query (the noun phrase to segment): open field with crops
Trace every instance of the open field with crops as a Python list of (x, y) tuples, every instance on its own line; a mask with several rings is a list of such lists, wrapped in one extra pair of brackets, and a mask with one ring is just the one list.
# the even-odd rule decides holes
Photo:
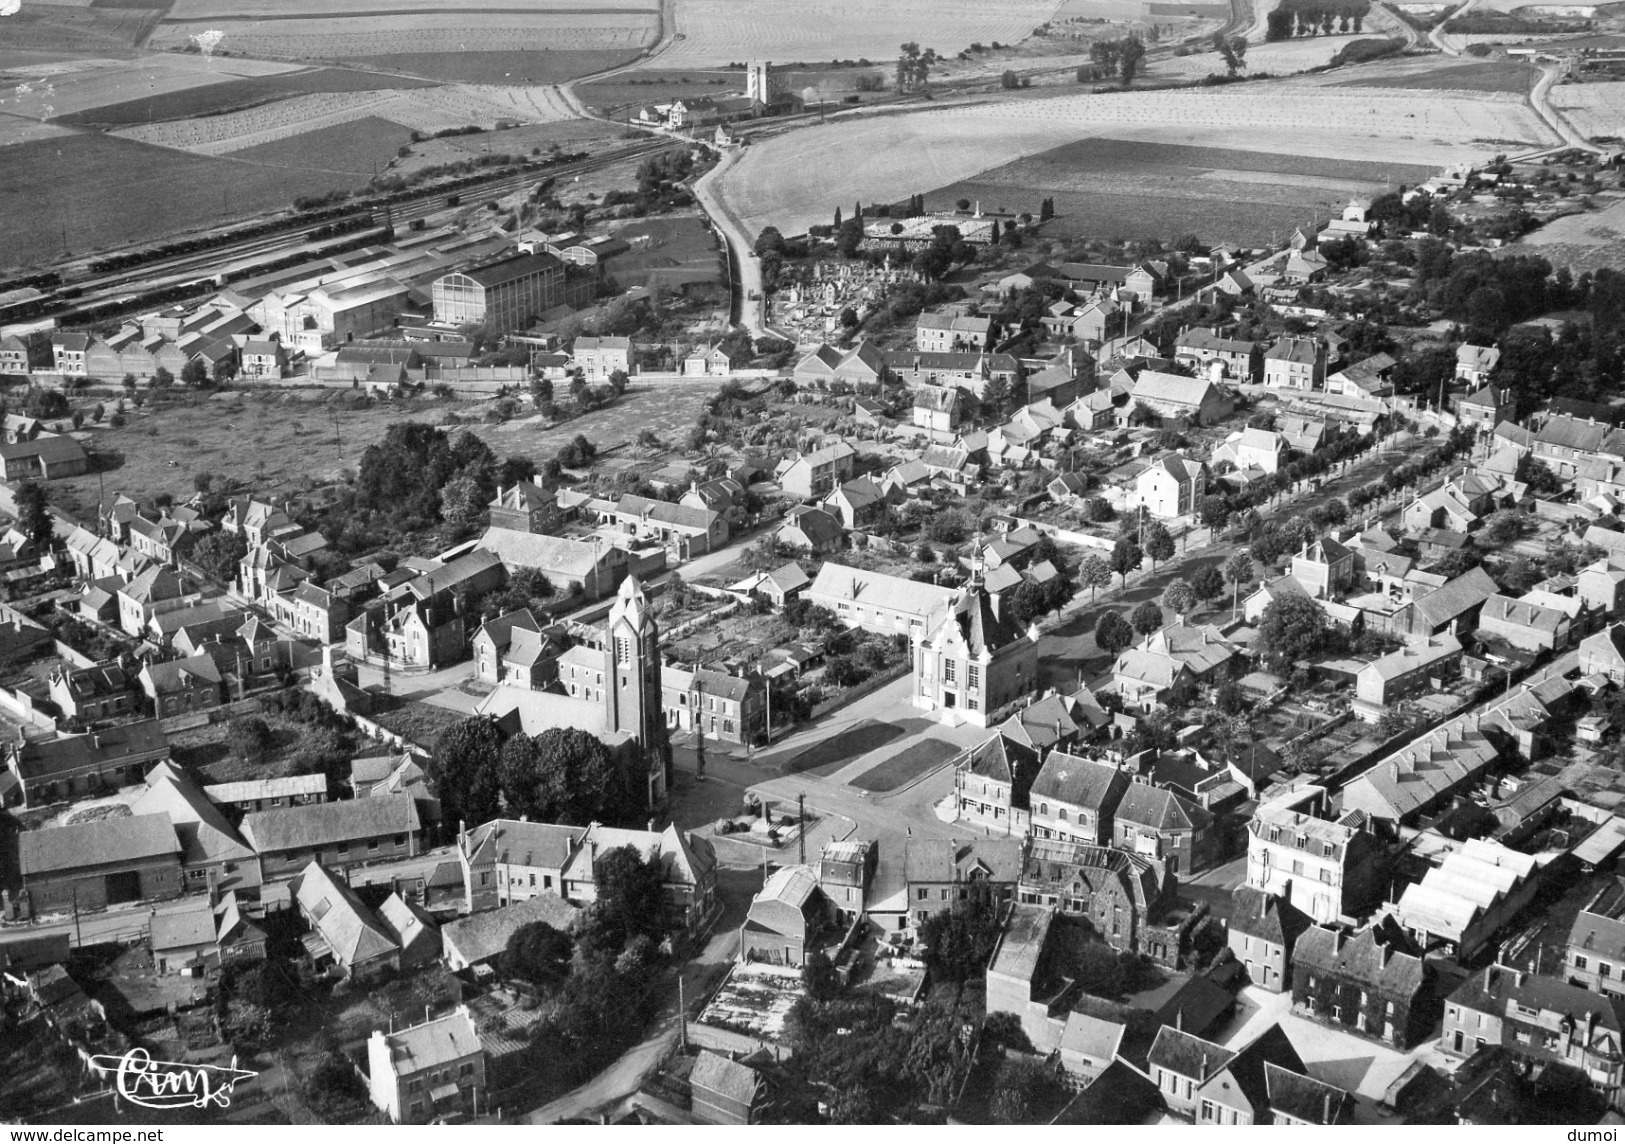
[(280, 73), (300, 70), (291, 65), (253, 60), (234, 59), (225, 60), (183, 55), (163, 55), (134, 60), (88, 60), (84, 68), (71, 68), (66, 64), (51, 65), (48, 74), (23, 74), (0, 86), (0, 113), (39, 119), (68, 119), (90, 110), (137, 101), (144, 103), (175, 97), (184, 97), (190, 90), (233, 85), (237, 82), (261, 82)]
[(1523, 93), (1528, 91), (1538, 73), (1533, 67), (1514, 61), (1481, 61), (1448, 66), (1436, 66), (1428, 70), (1350, 80), (1338, 86), (1357, 87), (1397, 88), (1431, 91), (1442, 90)]
[(1445, 93), (1425, 101), (1391, 90), (1323, 87), (1300, 81), (1277, 84), (1042, 98), (897, 115), (841, 119), (752, 145), (719, 180), (719, 192), (749, 232), (770, 223), (790, 234), (827, 220), (835, 206), (856, 200), (892, 202), (911, 194), (978, 178), (982, 172), (1090, 136), (1336, 159), (1350, 154), (1384, 165), (1405, 164), (1433, 168), (1549, 141), (1546, 129), (1515, 95), (1487, 93), (1464, 98)]
[(153, 239), (185, 228), (200, 227), (222, 219), (287, 208), (293, 198), (363, 181), (305, 170), (283, 169), (154, 149), (137, 142), (104, 135), (83, 133), (6, 147), (4, 175), (0, 177), (0, 269), (55, 259), (63, 253), (65, 233), (69, 251), (78, 254)]
[(101, 106), (57, 118), (70, 124), (118, 127), (203, 116), (214, 116), (306, 94), (363, 92), (424, 87), (428, 81), (339, 68), (318, 68), (287, 71), (277, 74), (219, 82)]
[(74, 133), (71, 129), (35, 120), (4, 115), (0, 115), (0, 148), (44, 139), (55, 138)]
[[(1335, 35), (1249, 45), (1245, 58), (1247, 66), (1242, 75), (1265, 74), (1272, 76), (1286, 76), (1328, 64), (1334, 55), (1350, 42), (1371, 36)], [(1152, 61), (1143, 72), (1145, 82), (1198, 81), (1211, 74), (1225, 75), (1227, 71), (1222, 58), (1216, 51), (1207, 50), (1184, 57), (1175, 56)]]
[(368, 177), (384, 169), (395, 156), (398, 148), (409, 141), (411, 132), (399, 125), (375, 116), (358, 119), (298, 134), (289, 138), (235, 151), (234, 158), (252, 163)]
[(1553, 87), (1550, 93), (1550, 101), (1583, 137), (1625, 135), (1625, 81), (1582, 84), (1566, 84)]
[(168, 7), (166, 23), (187, 22), (215, 22), (223, 19), (333, 17), (388, 15), (406, 12), (456, 12), (468, 15), (491, 12), (520, 13), (541, 13), (589, 9), (658, 11), (658, 0), (615, 0), (611, 3), (593, 3), (588, 0), (451, 0), (175, 0)]
[(550, 48), (533, 50), (466, 49), (460, 45), (434, 52), (399, 52), (375, 54), (359, 59), (367, 65), (445, 82), (556, 84), (619, 66), (633, 60), (646, 44), (619, 48), (589, 49)]
[(494, 127), (498, 120), (544, 121), (572, 119), (572, 113), (552, 89), (469, 85), (431, 87), (406, 91), (354, 91), (305, 95), (233, 113), (135, 127), (118, 133), (124, 138), (216, 156), (296, 137), (309, 131), (329, 128), (363, 118), (380, 118), (426, 134), (467, 125)]
[(1210, 241), (1263, 242), (1357, 195), (1369, 197), (1391, 184), (1417, 182), (1432, 173), (1432, 168), (1280, 154), (1090, 138), (1014, 162), (926, 194), (928, 208), (950, 209), (962, 197), (994, 210), (1034, 211), (1041, 197), (1054, 197), (1057, 217), (1046, 229), (1050, 234), (1102, 238), (1151, 236), (1168, 240), (1190, 232)]
[(781, 0), (679, 0), (676, 19), (679, 39), (658, 56), (658, 69), (710, 67), (763, 58), (786, 63), (848, 59), (895, 60), (899, 43), (914, 42), (951, 57), (974, 42), (1018, 42), (1055, 14), (1055, 0), (1004, 0), (994, 5), (968, 0), (891, 0), (881, 5), (860, 0), (809, 0), (788, 10)]
[(7, 51), (36, 50), (56, 52), (91, 52), (115, 54), (132, 51), (162, 16), (161, 11), (138, 9), (109, 9), (28, 3), (4, 19), (4, 38), (0, 42)]
[[(577, 11), (486, 10), (482, 11), (427, 11), (388, 16), (341, 16), (279, 19), (226, 19), (208, 22), (207, 29), (222, 32), (219, 48), (251, 55), (288, 59), (348, 59), (398, 53), (567, 49), (636, 51), (654, 42), (658, 15), (652, 12), (608, 9)], [(190, 22), (160, 25), (150, 41), (153, 47), (182, 47), (204, 25)]]

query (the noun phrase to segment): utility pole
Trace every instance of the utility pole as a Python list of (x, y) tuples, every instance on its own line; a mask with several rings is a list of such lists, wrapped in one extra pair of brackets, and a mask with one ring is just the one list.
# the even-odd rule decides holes
[(680, 1046), (685, 1052), (688, 1045), (686, 1031), (686, 1024), (687, 1020), (685, 986), (681, 974), (679, 974), (678, 986), (679, 996), (679, 1038)]
[(798, 826), (799, 860), (802, 865), (806, 865), (805, 822), (804, 805), (805, 797), (804, 793), (798, 793)]

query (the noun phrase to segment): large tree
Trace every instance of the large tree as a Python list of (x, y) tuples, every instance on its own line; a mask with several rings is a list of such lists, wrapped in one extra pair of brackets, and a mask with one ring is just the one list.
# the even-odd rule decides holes
[(503, 744), (503, 735), (495, 719), (488, 716), (474, 716), (450, 726), (438, 738), (428, 769), (438, 791), (446, 821), (476, 824), (488, 821), (499, 815), (501, 787), (498, 762)]
[(1114, 545), (1110, 559), (1111, 569), (1121, 577), (1125, 586), (1128, 573), (1142, 566), (1143, 553), (1132, 535), (1123, 535), (1118, 538)]
[(1159, 521), (1153, 521), (1144, 529), (1144, 553), (1153, 561), (1153, 569), (1160, 562), (1171, 558), (1175, 553), (1174, 541), (1166, 526)]
[(1293, 594), (1282, 596), (1272, 601), (1263, 611), (1259, 625), (1259, 645), (1270, 657), (1277, 672), (1308, 659), (1321, 647), (1327, 632), (1327, 617), (1323, 609), (1310, 597)]
[(1000, 933), (996, 914), (992, 906), (979, 902), (967, 901), (955, 904), (952, 909), (931, 915), (921, 927), (920, 937), (927, 950), (926, 962), (934, 978), (958, 983), (981, 976)]
[(31, 480), (25, 480), (18, 485), (15, 494), (19, 528), (42, 552), (54, 546), (54, 523), (49, 511), (46, 495), (42, 486)]
[(1195, 605), (1196, 597), (1192, 584), (1182, 578), (1172, 581), (1164, 591), (1163, 602), (1165, 606), (1182, 616), (1189, 612)]
[(1095, 631), (1095, 642), (1101, 649), (1114, 657), (1133, 643), (1136, 638), (1135, 628), (1116, 611), (1106, 611), (1100, 618)]
[(1131, 624), (1135, 631), (1142, 636), (1147, 636), (1161, 629), (1164, 625), (1164, 618), (1161, 606), (1154, 601), (1144, 601), (1131, 614)]
[(1078, 568), (1078, 585), (1090, 588), (1092, 602), (1099, 588), (1109, 588), (1113, 574), (1112, 567), (1105, 557), (1098, 554), (1091, 554), (1080, 561)]
[(512, 933), (498, 963), (503, 978), (524, 980), (538, 985), (550, 985), (562, 980), (568, 971), (573, 944), (569, 937), (544, 921), (534, 921), (521, 926)]

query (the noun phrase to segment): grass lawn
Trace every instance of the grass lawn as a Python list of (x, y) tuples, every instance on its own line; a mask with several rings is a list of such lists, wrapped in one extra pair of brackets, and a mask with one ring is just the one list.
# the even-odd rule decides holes
[(722, 283), (724, 279), (723, 265), (715, 238), (704, 220), (696, 216), (640, 220), (615, 233), (628, 243), (645, 236), (649, 243), (617, 258), (614, 273), (623, 286), (638, 284), (671, 289), (694, 283)]
[(934, 768), (959, 752), (960, 748), (945, 740), (926, 738), (850, 780), (850, 785), (876, 793), (889, 792)]
[(810, 772), (822, 776), (830, 774), (868, 752), (900, 738), (911, 729), (907, 722), (900, 724), (881, 723), (871, 720), (864, 720), (845, 729), (792, 756), (779, 765), (780, 774), (792, 774)]

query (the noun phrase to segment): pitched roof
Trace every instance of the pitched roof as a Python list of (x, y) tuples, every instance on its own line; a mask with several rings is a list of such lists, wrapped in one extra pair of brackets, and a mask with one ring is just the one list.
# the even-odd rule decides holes
[(763, 1082), (753, 1068), (709, 1050), (701, 1050), (695, 1060), (690, 1076), (690, 1083), (693, 1088), (720, 1095), (726, 1099), (749, 1106), (753, 1103)]
[(398, 947), (386, 928), (355, 894), (353, 890), (318, 862), (311, 861), (300, 874), (296, 896), (301, 912), (333, 952), (336, 961), (346, 969), (398, 953)]
[(1170, 1026), (1165, 1025), (1159, 1030), (1148, 1055), (1148, 1064), (1200, 1082), (1204, 1081), (1227, 1065), (1235, 1054), (1219, 1045)]
[(168, 762), (158, 764), (148, 775), (148, 790), (131, 803), (131, 814), (136, 815), (162, 814), (168, 817), (182, 846), (182, 862), (189, 866), (230, 861), (251, 861), (253, 853), (214, 803), (195, 785)]
[(20, 872), (25, 876), (75, 870), (95, 866), (138, 862), (178, 854), (182, 848), (168, 814), (147, 815), (101, 819), (87, 823), (23, 832), (18, 836)]
[(1056, 750), (1050, 752), (1033, 783), (1029, 798), (1046, 798), (1101, 813), (1110, 813), (1129, 785), (1129, 778), (1124, 772), (1113, 766), (1076, 756), (1064, 751)]
[(1194, 407), (1198, 407), (1218, 391), (1210, 379), (1192, 378), (1150, 369), (1142, 371), (1135, 381), (1130, 399), (1158, 401)]
[(1316, 925), (1309, 928), (1298, 938), (1293, 955), (1294, 964), (1354, 980), (1380, 993), (1412, 997), (1422, 989), (1425, 979), (1425, 963), (1399, 931), (1397, 925), (1376, 923), (1348, 937), (1340, 930)]
[(1311, 922), (1309, 918), (1281, 896), (1243, 884), (1236, 887), (1232, 894), (1232, 914), (1228, 923), (1231, 931), (1262, 939), (1275, 945), (1290, 946)]
[(1186, 830), (1199, 829), (1211, 821), (1211, 815), (1201, 808), (1180, 798), (1169, 791), (1142, 782), (1130, 783), (1116, 809), (1114, 817), (1118, 823), (1129, 823), (1159, 830)]
[(562, 932), (566, 931), (581, 910), (557, 895), (548, 893), (539, 895), (501, 908), (483, 911), (447, 923), (441, 928), (442, 940), (447, 949), (455, 949), (464, 961), (473, 964), (489, 960), (503, 952), (509, 939), (521, 926), (535, 922), (543, 922)]
[(1441, 627), (1475, 607), (1480, 606), (1499, 592), (1499, 587), (1482, 567), (1475, 567), (1415, 601), (1413, 607), (1434, 627)]
[(258, 853), (315, 848), (332, 844), (420, 830), (420, 822), (414, 799), (408, 795), (388, 796), (321, 803), (251, 813), (242, 820), (242, 834)]
[(826, 597), (922, 617), (928, 621), (945, 612), (959, 594), (959, 589), (938, 586), (876, 572), (872, 572), (826, 561), (808, 592), (809, 597)]
[(452, 1064), (482, 1051), (482, 1041), (467, 1007), (460, 1006), (449, 1014), (417, 1025), (384, 1034), (392, 1068), (397, 1076), (415, 1074)]

